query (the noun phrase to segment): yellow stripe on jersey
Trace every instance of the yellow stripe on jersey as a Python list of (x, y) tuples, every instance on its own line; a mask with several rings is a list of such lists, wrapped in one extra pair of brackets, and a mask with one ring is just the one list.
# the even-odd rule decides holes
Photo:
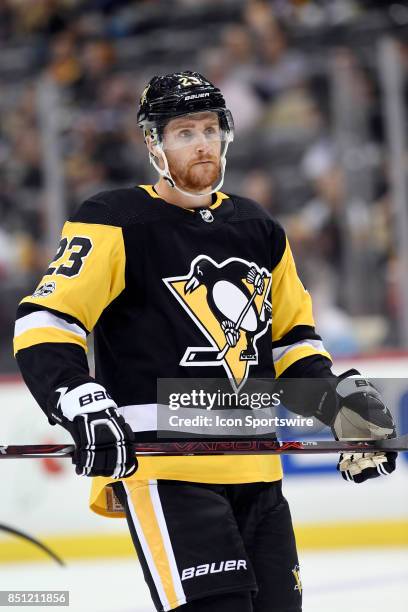
[(14, 338), (14, 355), (21, 349), (29, 347), (33, 345), (45, 342), (68, 342), (78, 344), (87, 350), (86, 339), (86, 332), (78, 324), (70, 322), (46, 310), (37, 310), (29, 314), (21, 317), (16, 320)]
[(160, 196), (158, 195), (154, 189), (153, 185), (138, 185), (138, 186), (146, 191), (151, 197), (156, 199), (160, 199)]
[[(310, 295), (301, 282), (297, 274), (296, 267), (288, 241), (286, 239), (286, 245), (284, 253), (280, 261), (272, 272), (272, 341), (277, 342), (297, 326), (304, 326), (315, 327), (312, 309), (312, 301)], [(273, 359), (277, 378), (292, 364), (305, 357), (318, 354), (331, 359), (330, 355), (325, 349), (321, 341), (304, 339), (289, 345), (273, 349)]]
[(44, 327), (35, 329), (29, 330), (14, 338), (14, 355), (20, 350), (37, 344), (46, 343), (70, 343), (77, 344), (83, 348), (87, 352), (87, 346), (86, 339), (72, 332), (59, 329), (52, 327)]
[[(151, 197), (155, 199), (162, 199), (160, 195), (155, 191), (153, 185), (139, 185), (139, 187), (144, 189), (150, 196)], [(188, 208), (184, 208), (182, 209), (193, 214), (194, 210)]]
[[(160, 508), (156, 506), (161, 503), (159, 498), (152, 500), (151, 486), (157, 486), (156, 482), (143, 481), (132, 487), (127, 479), (124, 483), (131, 517), (148, 566), (160, 598), (164, 611), (180, 606), (186, 602), (180, 581), (176, 564), (169, 540), (166, 526), (160, 513)], [(174, 584), (177, 579), (178, 585)]]
[(216, 200), (209, 208), (213, 210), (219, 207), (224, 199), (228, 199), (230, 197), (229, 196), (221, 192), (216, 192)]
[(274, 362), (276, 377), (280, 377), (286, 369), (294, 363), (302, 358), (318, 354), (326, 357), (331, 361), (331, 356), (324, 348), (318, 349), (306, 341), (303, 341), (300, 347), (296, 344), (289, 348), (287, 352), (278, 360)]
[[(104, 225), (75, 222), (67, 222), (63, 227), (62, 238), (66, 246), (60, 258), (53, 261), (52, 265), (53, 273), (45, 275), (40, 283), (40, 287), (45, 283), (53, 283), (52, 290), (46, 295), (28, 296), (20, 303), (28, 303), (46, 307), (71, 316), (78, 320), (88, 331), (92, 330), (103, 311), (125, 288), (125, 252), (122, 228)], [(41, 333), (32, 335), (33, 344), (44, 342), (63, 342), (62, 337), (53, 332), (48, 339), (44, 329)], [(86, 256), (81, 258), (81, 252), (75, 244), (76, 237), (92, 245)], [(71, 276), (65, 272), (73, 269), (73, 265), (77, 265), (78, 273)], [(79, 342), (71, 337), (68, 342)]]
[(294, 327), (298, 325), (305, 325), (314, 327), (314, 320), (312, 310), (312, 304), (310, 295), (301, 282), (297, 274), (295, 263), (288, 241), (286, 241), (286, 247), (283, 255), (280, 261), (272, 272), (272, 306), (273, 310), (272, 327), (272, 340), (276, 341), (282, 338)]

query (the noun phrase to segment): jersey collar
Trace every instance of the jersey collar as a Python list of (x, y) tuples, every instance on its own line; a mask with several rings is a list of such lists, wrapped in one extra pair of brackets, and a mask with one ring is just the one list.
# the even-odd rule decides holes
[[(221, 192), (217, 192), (213, 195), (215, 195), (215, 201), (207, 208), (213, 210), (219, 207), (225, 199), (229, 199), (228, 195)], [(150, 196), (155, 199), (163, 199), (155, 192), (153, 185), (139, 185), (139, 187), (144, 189)], [(184, 210), (191, 212), (195, 212), (195, 209), (184, 208)]]

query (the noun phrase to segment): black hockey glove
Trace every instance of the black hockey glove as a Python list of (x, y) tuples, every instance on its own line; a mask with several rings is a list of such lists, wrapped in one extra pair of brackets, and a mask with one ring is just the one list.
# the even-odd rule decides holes
[[(337, 412), (332, 424), (332, 430), (336, 439), (345, 441), (354, 440), (365, 440), (391, 438), (396, 436), (395, 425), (391, 413), (385, 405), (380, 394), (371, 383), (359, 374), (357, 370), (349, 370), (338, 377), (336, 389), (337, 401)], [(383, 475), (388, 475), (395, 470), (397, 452), (377, 452), (373, 453), (352, 454), (348, 453), (341, 454), (337, 468), (345, 480), (359, 483)]]
[(137, 469), (137, 462), (134, 449), (134, 434), (129, 426), (118, 412), (115, 403), (103, 387), (95, 382), (88, 382), (77, 386), (73, 385), (62, 387), (56, 390), (55, 397), (48, 408), (49, 419), (52, 424), (58, 423), (70, 433), (75, 443), (75, 449), (72, 462), (76, 465), (76, 473), (83, 476), (102, 476), (116, 478), (122, 478), (132, 475)]

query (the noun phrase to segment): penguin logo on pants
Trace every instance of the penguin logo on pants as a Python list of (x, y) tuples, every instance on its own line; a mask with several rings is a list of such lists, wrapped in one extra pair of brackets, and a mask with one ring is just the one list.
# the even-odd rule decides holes
[(258, 364), (257, 339), (265, 333), (271, 323), (271, 304), (269, 300), (271, 280), (271, 273), (254, 263), (238, 258), (230, 258), (219, 264), (206, 255), (200, 255), (192, 261), (189, 274), (183, 276), (163, 279), (164, 283), (207, 338), (208, 343), (201, 346), (188, 346), (179, 364), (188, 367), (223, 366), (237, 391), (242, 386), (247, 378), (250, 364)]

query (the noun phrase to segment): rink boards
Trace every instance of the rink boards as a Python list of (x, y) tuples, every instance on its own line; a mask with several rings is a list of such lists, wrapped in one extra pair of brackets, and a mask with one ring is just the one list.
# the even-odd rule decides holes
[[(335, 470), (336, 456), (288, 456), (284, 458), (285, 477), (284, 490), (291, 506), (300, 547), (304, 549), (316, 549), (369, 546), (408, 546), (408, 453), (400, 457), (398, 469), (391, 477), (356, 485), (344, 482)], [(77, 558), (111, 556), (126, 556), (132, 553), (125, 523), (122, 519), (105, 519), (90, 512), (88, 508), (89, 482), (84, 478), (76, 478), (69, 460), (42, 460), (0, 460), (1, 495), (0, 522), (45, 540), (67, 558)], [(65, 442), (69, 439), (68, 434), (58, 427), (51, 427), (23, 384), (17, 380), (3, 380), (0, 385), (0, 404), (2, 408), (1, 444), (54, 443)], [(390, 379), (386, 392), (388, 403), (393, 409), (401, 432), (408, 432), (408, 355), (339, 363), (336, 371), (341, 372), (353, 366), (369, 376)], [(41, 553), (25, 542), (1, 535), (0, 561), (42, 559)]]

